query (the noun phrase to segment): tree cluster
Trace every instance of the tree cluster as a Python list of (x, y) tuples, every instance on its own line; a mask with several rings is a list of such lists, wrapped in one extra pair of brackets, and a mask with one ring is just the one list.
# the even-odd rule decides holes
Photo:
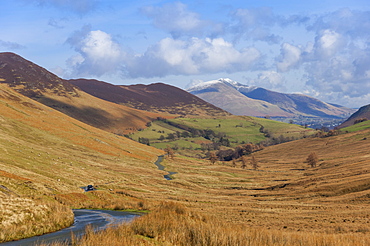
[(145, 144), (149, 146), (150, 144), (150, 140), (148, 138), (140, 137), (139, 136), (138, 142), (144, 144)]
[[(163, 118), (157, 118), (157, 119), (166, 123), (167, 124), (183, 130), (182, 134), (179, 132), (175, 132), (179, 139), (182, 135), (182, 137), (193, 137), (191, 138), (198, 137), (202, 137), (209, 140), (213, 140), (215, 138), (220, 138), (224, 137), (225, 138), (227, 136), (223, 133), (215, 133), (213, 130), (209, 129), (198, 129), (194, 128), (184, 125), (173, 122)], [(218, 127), (221, 127), (220, 123)]]
[(164, 149), (169, 158), (173, 159), (175, 155), (175, 153), (173, 149), (169, 146), (168, 146)]
[(354, 124), (356, 124), (369, 120), (366, 118), (358, 118), (360, 119), (356, 119), (354, 122)]
[(330, 130), (326, 132), (322, 131), (318, 131), (318, 132), (314, 134), (314, 137), (324, 138), (327, 137), (336, 136), (340, 134), (341, 133), (340, 130)]
[(252, 153), (263, 149), (263, 145), (258, 144), (254, 144), (248, 143), (250, 144), (240, 145), (233, 149), (220, 150), (215, 154), (218, 156), (219, 160), (226, 161), (230, 161), (234, 159), (237, 159), (245, 155), (248, 155)]
[(277, 137), (273, 135), (270, 131), (263, 126), (261, 126), (259, 130), (262, 134), (263, 133), (266, 138), (269, 138), (266, 140), (259, 143), (265, 146), (269, 146), (283, 143), (296, 140), (298, 139), (296, 137), (292, 137), (286, 136), (281, 135)]

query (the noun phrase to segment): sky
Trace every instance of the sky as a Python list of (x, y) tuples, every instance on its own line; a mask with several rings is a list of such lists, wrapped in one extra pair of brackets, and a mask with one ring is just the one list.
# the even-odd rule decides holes
[(121, 0), (0, 0), (0, 52), (14, 52), (63, 78), (83, 78), (96, 79), (119, 85), (146, 84), (161, 82), (185, 89), (191, 84), (223, 78), (229, 78), (245, 85), (255, 86), (286, 93), (303, 93), (327, 102), (355, 108), (370, 104), (370, 2), (366, 0), (221, 0), (166, 1), (154, 0), (128, 1)]

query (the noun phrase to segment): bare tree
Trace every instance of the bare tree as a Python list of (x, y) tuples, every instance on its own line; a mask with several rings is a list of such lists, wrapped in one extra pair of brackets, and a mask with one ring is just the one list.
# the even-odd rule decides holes
[(311, 152), (308, 156), (306, 160), (307, 163), (312, 167), (316, 167), (317, 165), (318, 160), (318, 156), (317, 156), (316, 152)]
[(241, 166), (244, 170), (247, 166), (247, 158), (248, 160), (247, 156), (243, 155), (241, 158), (242, 164)]
[(258, 162), (253, 154), (250, 162), (250, 163), (253, 168), (253, 169), (257, 170), (259, 166), (258, 163)]
[(232, 167), (236, 168), (234, 167), (236, 167), (236, 162), (234, 158), (232, 160)]
[(175, 155), (174, 154), (174, 150), (169, 146), (168, 145), (165, 149), (165, 151), (169, 158), (173, 159)]
[(210, 152), (209, 157), (209, 159), (212, 165), (216, 163), (218, 159), (217, 155), (213, 152)]

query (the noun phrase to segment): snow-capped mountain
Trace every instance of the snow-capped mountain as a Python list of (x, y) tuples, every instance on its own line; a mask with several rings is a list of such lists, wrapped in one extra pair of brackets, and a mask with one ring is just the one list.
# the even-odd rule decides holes
[(336, 105), (329, 104), (303, 94), (288, 94), (271, 91), (260, 87), (244, 85), (240, 83), (227, 78), (221, 78), (221, 79), (198, 83), (187, 89), (187, 91), (201, 98), (206, 101), (231, 113), (237, 115), (245, 115), (262, 117), (266, 116), (275, 117), (312, 117), (335, 118), (344, 118), (354, 112), (354, 110)]
[(234, 81), (228, 78), (219, 78), (221, 79), (208, 81), (203, 82), (199, 82), (191, 84), (188, 88), (187, 91), (197, 91), (211, 87), (214, 85), (219, 84), (227, 84), (235, 88), (236, 90), (246, 92), (251, 91), (257, 88), (256, 86), (250, 86), (244, 85), (236, 81)]

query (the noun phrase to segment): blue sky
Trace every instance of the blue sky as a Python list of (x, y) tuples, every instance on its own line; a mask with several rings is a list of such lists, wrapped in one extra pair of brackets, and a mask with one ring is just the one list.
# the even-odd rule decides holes
[(93, 78), (116, 84), (147, 84), (159, 81), (185, 89), (189, 84), (221, 78), (228, 78), (247, 85), (254, 85), (282, 92), (307, 94), (327, 102), (339, 104), (350, 107), (359, 107), (370, 103), (370, 4), (368, 0), (307, 0), (214, 1), (206, 0), (184, 1), (161, 1), (153, 0), (131, 1), (105, 0), (1, 0), (0, 33), (0, 52), (14, 52), (53, 72), (63, 78)]

